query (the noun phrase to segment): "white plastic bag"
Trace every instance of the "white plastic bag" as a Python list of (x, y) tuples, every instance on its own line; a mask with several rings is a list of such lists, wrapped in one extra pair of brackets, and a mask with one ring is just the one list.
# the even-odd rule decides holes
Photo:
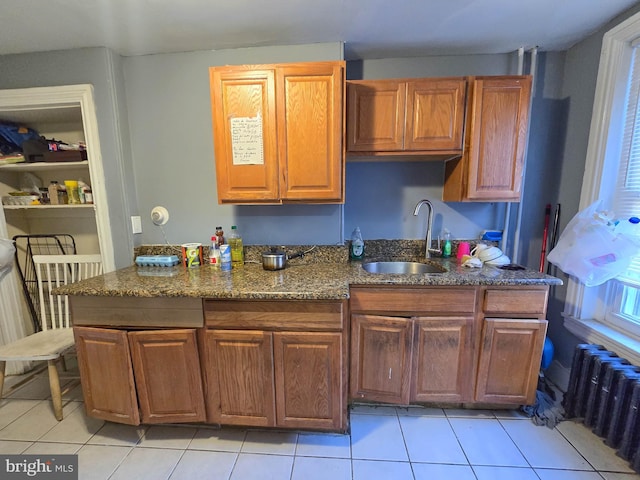
[(562, 232), (557, 244), (548, 255), (548, 261), (559, 267), (564, 272), (575, 277), (587, 286), (597, 286), (622, 273), (628, 268), (634, 256), (640, 254), (640, 239), (621, 232), (620, 228), (616, 228), (616, 221), (612, 213), (600, 209), (600, 200), (585, 209), (577, 213)]
[(13, 264), (15, 250), (14, 243), (12, 240), (0, 238), (0, 270), (7, 268), (11, 268)]

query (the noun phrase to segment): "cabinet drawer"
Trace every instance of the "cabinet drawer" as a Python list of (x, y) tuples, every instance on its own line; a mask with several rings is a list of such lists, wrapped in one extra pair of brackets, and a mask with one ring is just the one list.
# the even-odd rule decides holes
[(548, 289), (544, 288), (542, 289), (486, 289), (484, 296), (484, 304), (483, 309), (485, 313), (498, 314), (518, 314), (545, 315), (547, 307)]
[(393, 288), (352, 288), (350, 294), (350, 303), (351, 311), (376, 312), (388, 312), (414, 314), (431, 313), (474, 313), (476, 298), (476, 288), (448, 287), (410, 288)]
[(70, 303), (73, 325), (96, 326), (106, 326), (154, 328), (158, 327), (195, 328), (203, 326), (202, 302), (201, 298), (173, 297), (156, 297), (152, 298), (128, 297), (70, 296)]
[(204, 314), (206, 326), (224, 329), (246, 329), (304, 331), (321, 331), (330, 330), (339, 331), (343, 329), (344, 321), (345, 301), (250, 301), (216, 300), (210, 299), (204, 301)]

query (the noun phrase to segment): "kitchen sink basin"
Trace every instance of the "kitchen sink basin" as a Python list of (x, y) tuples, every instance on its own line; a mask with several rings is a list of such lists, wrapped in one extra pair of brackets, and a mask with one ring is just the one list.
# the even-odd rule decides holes
[(364, 270), (370, 273), (385, 274), (424, 274), (443, 273), (447, 270), (437, 265), (406, 261), (379, 261), (377, 262), (368, 262), (363, 264), (362, 266)]

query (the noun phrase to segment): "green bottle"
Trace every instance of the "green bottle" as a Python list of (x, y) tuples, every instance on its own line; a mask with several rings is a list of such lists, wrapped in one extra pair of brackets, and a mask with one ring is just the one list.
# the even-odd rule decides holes
[(451, 241), (451, 237), (450, 233), (446, 228), (445, 230), (444, 229), (445, 233), (444, 235), (445, 239), (442, 256), (446, 258), (450, 257), (452, 248)]

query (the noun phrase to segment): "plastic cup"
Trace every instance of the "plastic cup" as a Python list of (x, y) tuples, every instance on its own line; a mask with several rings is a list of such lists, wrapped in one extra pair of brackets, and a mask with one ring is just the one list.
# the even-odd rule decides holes
[(467, 242), (459, 242), (458, 245), (457, 249), (456, 258), (461, 260), (463, 256), (468, 255), (466, 256), (470, 255), (470, 244)]
[(195, 267), (199, 267), (203, 262), (203, 249), (201, 243), (187, 243), (182, 245), (182, 251), (183, 263), (186, 267), (190, 268)]

